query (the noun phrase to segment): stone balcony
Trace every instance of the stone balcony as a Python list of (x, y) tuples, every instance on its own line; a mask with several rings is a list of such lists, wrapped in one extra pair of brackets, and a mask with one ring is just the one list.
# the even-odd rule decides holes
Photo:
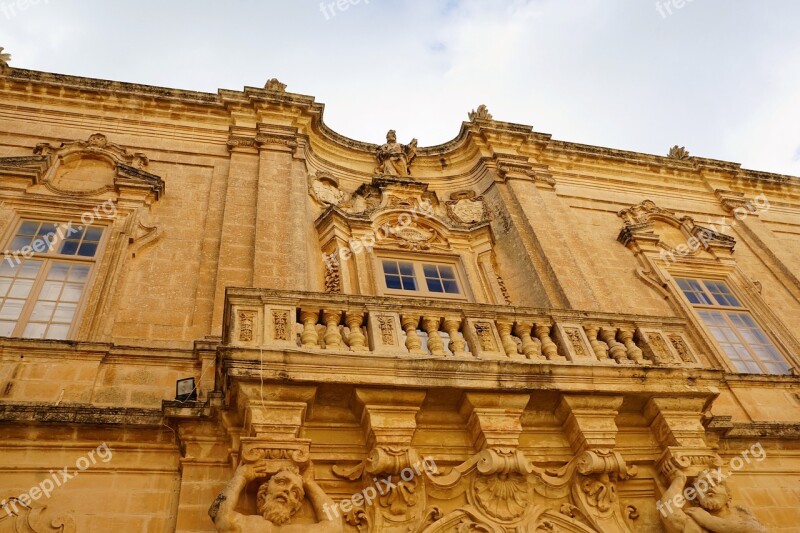
[(699, 368), (705, 366), (698, 357), (683, 320), (669, 317), (655, 317), (563, 310), (549, 310), (411, 298), (385, 297), (232, 288), (227, 291), (223, 345), (227, 351), (256, 348), (262, 355), (267, 352), (323, 354), (407, 360), (446, 360), (462, 362), (494, 361), (528, 365), (534, 364), (583, 366)]

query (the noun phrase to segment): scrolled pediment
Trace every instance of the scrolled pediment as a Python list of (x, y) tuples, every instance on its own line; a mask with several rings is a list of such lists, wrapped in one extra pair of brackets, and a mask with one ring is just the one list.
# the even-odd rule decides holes
[(0, 172), (8, 176), (28, 178), (31, 186), (40, 186), (57, 195), (75, 197), (92, 197), (110, 193), (121, 194), (124, 190), (147, 203), (158, 200), (166, 187), (162, 178), (145, 170), (149, 163), (148, 157), (141, 153), (132, 153), (120, 146), (109, 141), (105, 135), (96, 132), (87, 139), (64, 142), (57, 146), (42, 142), (33, 149), (34, 156), (0, 158)]

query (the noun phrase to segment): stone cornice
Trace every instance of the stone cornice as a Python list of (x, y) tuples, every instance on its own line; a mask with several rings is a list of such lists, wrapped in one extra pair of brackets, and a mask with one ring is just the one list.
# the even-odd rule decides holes
[(35, 403), (0, 403), (0, 422), (23, 423), (81, 424), (94, 425), (117, 425), (157, 427), (162, 425), (163, 415), (161, 410), (155, 409), (100, 407), (88, 405), (58, 405)]
[[(644, 167), (667, 168), (682, 172), (696, 173), (709, 172), (726, 174), (732, 179), (753, 185), (799, 185), (800, 177), (743, 169), (740, 164), (692, 156), (686, 159), (681, 159), (551, 139), (550, 135), (534, 132), (531, 126), (492, 120), (479, 120), (472, 122), (463, 122), (455, 139), (438, 145), (418, 148), (419, 159), (430, 158), (435, 159), (456, 153), (474, 141), (490, 150), (495, 143), (505, 144), (513, 138), (512, 147), (537, 152), (546, 157), (570, 156), (632, 164)], [(78, 91), (102, 92), (180, 102), (190, 106), (211, 106), (236, 114), (248, 110), (258, 115), (267, 107), (294, 108), (294, 112), (306, 113), (311, 119), (312, 128), (326, 140), (341, 148), (362, 153), (363, 157), (372, 156), (377, 145), (352, 139), (333, 131), (323, 120), (324, 105), (315, 101), (311, 96), (245, 86), (241, 91), (220, 89), (216, 94), (59, 74), (14, 68), (9, 68), (0, 78), (11, 82), (73, 88)]]

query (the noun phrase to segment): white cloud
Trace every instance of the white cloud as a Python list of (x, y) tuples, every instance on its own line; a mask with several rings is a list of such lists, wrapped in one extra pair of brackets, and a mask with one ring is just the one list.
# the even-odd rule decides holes
[(662, 154), (673, 144), (685, 145), (694, 155), (737, 161), (750, 168), (800, 174), (797, 94), (800, 87), (800, 36), (792, 25), (800, 13), (800, 4), (786, 2), (768, 7), (745, 0), (695, 0), (663, 19), (649, 0), (369, 0), (326, 19), (317, 0), (241, 0), (223, 3), (204, 0), (109, 2), (98, 0), (51, 0), (30, 6), (9, 20), (0, 13), (0, 45), (13, 55), (13, 66), (64, 73), (207, 91), (261, 84), (274, 75), (289, 85), (289, 90), (313, 95), (326, 104), (326, 122), (340, 133), (365, 141), (380, 142), (389, 128), (397, 129), (402, 141), (418, 136), (421, 145), (437, 144), (453, 138), (469, 110), (484, 102), (497, 119), (531, 124), (559, 139)]

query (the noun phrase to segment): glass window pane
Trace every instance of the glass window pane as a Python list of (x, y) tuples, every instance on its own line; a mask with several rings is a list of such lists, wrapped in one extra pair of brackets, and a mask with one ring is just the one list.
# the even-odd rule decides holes
[(439, 266), (439, 271), (442, 279), (456, 280), (455, 273), (453, 268), (449, 266)]
[(443, 289), (442, 282), (438, 279), (430, 279), (426, 278), (427, 286), (429, 291), (434, 292), (440, 293), (444, 292), (444, 287)]
[(18, 236), (13, 239), (9, 247), (9, 251), (17, 251), (21, 249), (26, 246), (30, 245), (33, 237), (23, 236)]
[(44, 338), (45, 332), (46, 332), (47, 324), (41, 323), (29, 323), (25, 328), (23, 333), (23, 337), (39, 339)]
[(23, 279), (17, 279), (13, 284), (9, 292), (8, 296), (14, 298), (20, 298), (24, 299), (27, 298), (33, 285), (33, 280)]
[(40, 322), (46, 322), (50, 321), (56, 306), (55, 302), (45, 302), (41, 301), (36, 303), (36, 304), (30, 318), (31, 321)]
[(74, 265), (71, 270), (69, 274), (69, 281), (81, 282), (86, 280), (88, 276), (89, 271), (89, 267), (84, 265)]
[(41, 290), (39, 294), (39, 300), (53, 301), (57, 301), (62, 292), (63, 282), (53, 281), (46, 281), (43, 285)]
[(0, 279), (0, 298), (1, 298), (5, 297), (11, 285), (12, 281), (12, 280), (8, 278), (3, 277), (1, 278)]
[(417, 285), (415, 279), (416, 278), (403, 276), (402, 279), (403, 289), (406, 290), (416, 291), (417, 289)]
[(16, 323), (15, 321), (0, 321), (0, 336), (11, 336)]
[(61, 297), (61, 301), (68, 302), (79, 302), (81, 294), (83, 288), (83, 284), (75, 283), (66, 283), (63, 291)]
[(391, 275), (388, 274), (385, 276), (387, 288), (392, 289), (402, 289), (402, 287), (399, 276)]
[(88, 227), (84, 237), (84, 241), (92, 241), (96, 242), (99, 241), (102, 235), (103, 229), (98, 227)]
[(95, 255), (98, 245), (97, 243), (87, 242), (83, 242), (80, 247), (78, 251), (78, 256), (88, 257), (92, 257)]
[(438, 277), (438, 271), (436, 265), (424, 264), (423, 266), (423, 270), (425, 277), (435, 278)]
[(52, 324), (48, 329), (45, 338), (48, 339), (65, 339), (67, 338), (70, 326), (67, 324)]
[(454, 294), (458, 294), (461, 293), (455, 280), (446, 280), (448, 279), (442, 281), (445, 293)]
[(397, 264), (397, 262), (393, 261), (384, 260), (383, 263), (384, 273), (389, 274), (399, 274), (399, 270)]
[(24, 221), (21, 225), (17, 235), (24, 235), (31, 236), (35, 235), (37, 231), (41, 224), (41, 222), (37, 221)]
[(18, 277), (23, 278), (31, 279), (35, 279), (39, 271), (43, 261), (32, 261), (28, 260), (23, 262), (19, 270)]
[(406, 276), (414, 276), (413, 267), (413, 263), (401, 262), (399, 264), (400, 274)]
[(11, 320), (15, 321), (19, 318), (24, 304), (24, 300), (12, 300), (10, 299), (5, 301), (3, 305), (0, 309), (0, 319), (7, 320)]
[(74, 316), (77, 308), (77, 304), (65, 304), (63, 303), (58, 305), (55, 314), (52, 319), (54, 323), (55, 322), (67, 323), (67, 324), (71, 323)]
[(69, 271), (69, 265), (64, 263), (53, 263), (48, 273), (47, 279), (50, 280), (63, 281), (67, 279), (67, 275)]
[(79, 245), (79, 241), (69, 240), (64, 240), (59, 251), (60, 254), (69, 255), (75, 255), (78, 249)]

